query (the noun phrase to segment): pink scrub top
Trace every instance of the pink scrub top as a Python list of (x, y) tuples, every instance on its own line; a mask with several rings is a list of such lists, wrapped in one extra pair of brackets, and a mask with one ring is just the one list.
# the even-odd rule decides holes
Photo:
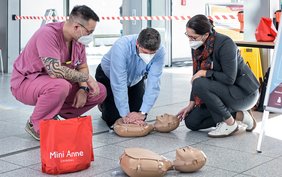
[(59, 59), (61, 62), (61, 64), (73, 69), (77, 69), (80, 64), (86, 63), (86, 59), (85, 46), (74, 40), (72, 42), (72, 51), (69, 51), (63, 36), (63, 30), (64, 22), (60, 22), (56, 23), (49, 23), (37, 30), (31, 38), (26, 45), (24, 49), (17, 58), (14, 63), (13, 68), (11, 79), (11, 87), (17, 89), (25, 78), (33, 80), (41, 75), (48, 75), (42, 61), (42, 58), (51, 57), (49, 58)]

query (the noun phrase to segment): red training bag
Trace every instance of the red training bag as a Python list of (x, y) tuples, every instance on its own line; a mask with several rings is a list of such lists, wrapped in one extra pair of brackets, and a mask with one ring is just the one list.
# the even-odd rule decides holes
[(44, 120), (40, 122), (40, 148), (41, 152), (42, 172), (50, 174), (59, 174), (78, 171), (88, 168), (90, 165), (91, 161), (94, 161), (94, 157), (92, 141), (92, 125), (91, 116), (86, 116), (84, 117), (74, 118), (63, 120)]

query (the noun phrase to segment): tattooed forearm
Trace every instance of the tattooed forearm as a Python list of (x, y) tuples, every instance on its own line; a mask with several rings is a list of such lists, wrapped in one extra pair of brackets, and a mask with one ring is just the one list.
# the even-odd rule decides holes
[(88, 74), (76, 71), (64, 66), (61, 67), (65, 74), (65, 77), (64, 78), (71, 81), (76, 82), (86, 82), (88, 80), (89, 76)]
[(51, 77), (62, 78), (69, 80), (73, 82), (85, 82), (88, 80), (89, 76), (87, 73), (78, 72), (78, 71), (71, 69), (65, 66), (61, 66), (60, 60), (51, 58), (46, 57), (48, 58), (43, 58), (42, 60), (47, 72)]

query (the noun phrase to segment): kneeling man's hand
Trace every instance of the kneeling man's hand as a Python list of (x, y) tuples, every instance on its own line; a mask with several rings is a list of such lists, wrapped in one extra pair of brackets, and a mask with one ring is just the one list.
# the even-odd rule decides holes
[(123, 122), (127, 124), (135, 124), (142, 125), (146, 125), (146, 122), (144, 121), (145, 117), (145, 115), (144, 115), (139, 112), (133, 112), (129, 113), (126, 117), (123, 117)]

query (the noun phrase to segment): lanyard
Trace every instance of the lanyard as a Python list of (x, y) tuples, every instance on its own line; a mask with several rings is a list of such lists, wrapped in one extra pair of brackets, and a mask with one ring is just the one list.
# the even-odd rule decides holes
[(148, 73), (152, 64), (152, 62), (151, 62), (146, 66), (146, 70), (143, 77), (145, 79), (147, 79)]

